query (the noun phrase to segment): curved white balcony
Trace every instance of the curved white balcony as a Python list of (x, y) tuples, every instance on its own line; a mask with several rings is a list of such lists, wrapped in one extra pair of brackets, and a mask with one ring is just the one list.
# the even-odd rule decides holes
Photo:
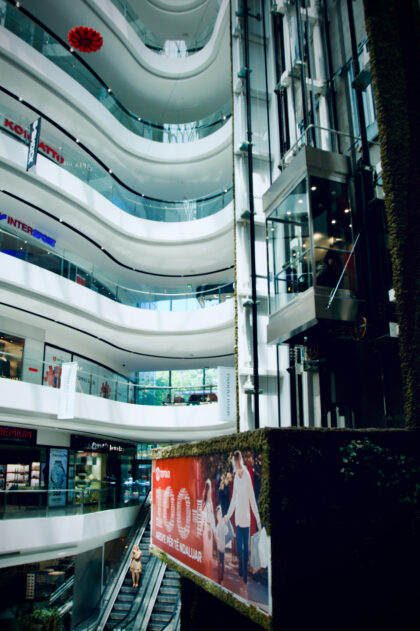
[(195, 406), (141, 406), (104, 399), (80, 393), (75, 393), (75, 413), (73, 419), (57, 419), (60, 391), (53, 388), (0, 378), (0, 422), (7, 424), (18, 424), (30, 427), (57, 429), (72, 433), (87, 433), (141, 442), (159, 442), (208, 439), (235, 431), (235, 421), (219, 421), (218, 403)]
[(205, 138), (187, 143), (167, 144), (145, 139), (128, 130), (93, 96), (76, 81), (31, 47), (4, 28), (0, 26), (0, 70), (3, 86), (21, 97), (44, 114), (60, 124), (64, 129), (82, 142), (127, 184), (152, 197), (162, 197), (162, 189), (166, 194), (167, 199), (197, 198), (212, 194), (228, 185), (231, 178), (231, 146), (232, 128), (231, 121)]
[(58, 220), (55, 226), (52, 220), (25, 206), (25, 204), (2, 195), (3, 209), (10, 208), (24, 221), (35, 223), (54, 238), (59, 239), (61, 234), (66, 247), (72, 249), (73, 239), (63, 236), (60, 220), (91, 238), (124, 265), (153, 273), (183, 276), (205, 274), (210, 271), (231, 267), (233, 260), (233, 241), (232, 237), (233, 215), (232, 203), (214, 215), (193, 221), (171, 223), (150, 221), (130, 215), (113, 204), (83, 181), (39, 154), (37, 164), (29, 172), (25, 171), (27, 148), (22, 144), (0, 133), (0, 172), (3, 188), (38, 206)]
[(223, 0), (211, 38), (202, 50), (184, 59), (170, 59), (157, 55), (144, 44), (125, 19), (121, 12), (108, 0), (91, 0), (84, 2), (77, 0), (58, 5), (54, 0), (25, 0), (20, 3), (65, 41), (71, 27), (79, 24), (82, 14), (91, 26), (102, 33), (104, 40), (103, 48), (89, 58), (89, 64), (129, 109), (150, 120), (164, 122), (182, 122), (199, 119), (217, 110), (227, 101), (230, 95), (230, 73), (226, 60), (229, 55), (229, 1)]
[(126, 529), (131, 527), (139, 511), (139, 506), (130, 506), (122, 508), (86, 514), (57, 516), (20, 519), (8, 519), (0, 521), (0, 538), (2, 542), (2, 558), (0, 558), (0, 568), (10, 567), (22, 564), (39, 562), (45, 560), (80, 554), (97, 546), (102, 546), (105, 541), (109, 541), (123, 535)]
[[(82, 286), (43, 269), (4, 254), (0, 254), (0, 302), (11, 307), (79, 331), (132, 354), (132, 370), (140, 370), (137, 354), (152, 363), (154, 358), (162, 364), (168, 360), (220, 358), (232, 354), (234, 345), (234, 301), (230, 300), (218, 305), (197, 311), (169, 312), (149, 311), (117, 303)], [(221, 358), (219, 364), (224, 364)]]

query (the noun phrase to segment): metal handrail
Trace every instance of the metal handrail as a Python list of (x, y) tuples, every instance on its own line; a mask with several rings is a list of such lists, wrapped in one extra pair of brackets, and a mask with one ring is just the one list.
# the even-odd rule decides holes
[[(349, 145), (348, 152), (357, 142), (361, 142), (361, 136), (354, 136), (346, 132), (339, 131), (332, 128), (322, 126), (310, 123), (299, 136), (295, 142), (285, 153), (280, 162), (282, 168), (285, 168), (287, 157), (294, 154), (300, 147), (309, 145), (307, 137), (310, 130), (317, 130), (326, 132), (351, 139), (353, 142)], [(371, 145), (375, 145), (379, 146), (380, 143), (376, 141), (369, 141)]]

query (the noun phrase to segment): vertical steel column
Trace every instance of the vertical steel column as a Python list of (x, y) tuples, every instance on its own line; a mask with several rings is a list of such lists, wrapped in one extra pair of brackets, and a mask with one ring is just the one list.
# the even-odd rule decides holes
[(247, 129), (247, 137), (248, 149), (247, 153), (248, 171), (248, 191), (250, 218), (250, 247), (251, 269), (251, 294), (252, 304), (251, 308), (252, 320), (253, 364), (254, 408), (254, 429), (259, 428), (259, 383), (258, 360), (258, 341), (257, 318), (256, 264), (255, 255), (255, 226), (254, 217), (255, 213), (254, 206), (253, 177), (252, 136), (251, 105), (249, 51), (248, 26), (248, 1), (244, 0), (243, 4), (244, 16), (243, 14), (244, 34), (244, 59), (246, 71), (245, 74)]
[[(362, 156), (363, 166), (370, 166), (370, 161), (369, 148), (368, 144), (362, 94), (360, 90), (356, 90), (357, 111), (362, 145)], [(352, 4), (353, 0), (347, 0), (347, 6), (352, 56), (353, 78), (354, 80), (360, 72), (360, 67), (358, 59), (358, 55), (354, 19)]]

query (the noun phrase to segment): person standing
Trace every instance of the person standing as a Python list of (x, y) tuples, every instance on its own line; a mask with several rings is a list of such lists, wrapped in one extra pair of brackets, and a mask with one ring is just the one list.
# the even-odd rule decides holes
[(142, 570), (141, 561), (141, 557), (142, 553), (138, 545), (134, 545), (133, 547), (131, 561), (130, 565), (130, 569), (132, 577), (133, 587), (138, 587), (139, 583), (140, 575)]
[(228, 511), (224, 518), (226, 524), (235, 511), (235, 519), (237, 543), (237, 549), (239, 565), (238, 569), (240, 580), (240, 591), (243, 596), (247, 597), (248, 566), (249, 554), (249, 540), (251, 520), (250, 507), (256, 519), (258, 530), (261, 530), (261, 525), (260, 518), (250, 473), (244, 464), (241, 452), (238, 450), (233, 453), (232, 463), (234, 471), (233, 493)]

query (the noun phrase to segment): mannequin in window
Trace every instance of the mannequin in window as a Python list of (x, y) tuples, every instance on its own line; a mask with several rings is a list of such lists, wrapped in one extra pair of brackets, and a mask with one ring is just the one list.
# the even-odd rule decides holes
[(4, 350), (4, 345), (3, 343), (0, 347), (0, 377), (6, 378), (10, 378), (10, 362)]

